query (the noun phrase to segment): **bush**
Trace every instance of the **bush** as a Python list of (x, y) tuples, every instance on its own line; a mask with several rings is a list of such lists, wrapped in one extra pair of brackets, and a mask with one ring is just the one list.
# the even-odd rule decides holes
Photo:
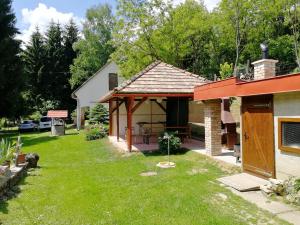
[(166, 132), (162, 134), (161, 134), (159, 138), (158, 139), (160, 153), (161, 151), (163, 154), (167, 154), (168, 152), (168, 138), (165, 138), (165, 134), (167, 134), (170, 138), (169, 142), (170, 154), (175, 154), (179, 152), (181, 145), (181, 141), (179, 137), (177, 136), (177, 132)]
[(232, 76), (233, 74), (233, 64), (230, 64), (226, 62), (224, 64), (220, 64), (220, 70), (219, 72), (222, 80), (226, 79)]
[(100, 125), (96, 126), (88, 127), (86, 130), (86, 140), (88, 141), (95, 140), (103, 138), (107, 136), (108, 132), (107, 127), (106, 129), (103, 125)]
[(98, 104), (91, 109), (90, 118), (89, 122), (92, 124), (99, 123), (108, 123), (109, 117), (109, 113), (107, 109), (104, 105), (100, 104)]
[(10, 140), (12, 139), (6, 138), (2, 138), (0, 141), (0, 163), (1, 165), (4, 161), (9, 160), (9, 161), (13, 159), (13, 155), (14, 155), (16, 149), (15, 148), (15, 144)]

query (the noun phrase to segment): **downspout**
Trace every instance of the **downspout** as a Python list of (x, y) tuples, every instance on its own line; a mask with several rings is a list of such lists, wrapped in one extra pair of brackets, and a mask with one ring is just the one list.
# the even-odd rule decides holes
[(80, 103), (79, 98), (74, 94), (76, 93), (72, 93), (71, 97), (77, 101), (77, 107), (76, 111), (77, 109), (76, 117), (76, 121), (77, 131), (79, 131), (81, 127), (81, 116)]

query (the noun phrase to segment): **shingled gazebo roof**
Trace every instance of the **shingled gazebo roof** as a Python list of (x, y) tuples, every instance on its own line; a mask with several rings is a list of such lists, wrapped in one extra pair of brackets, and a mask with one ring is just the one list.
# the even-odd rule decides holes
[(195, 85), (196, 86), (205, 84), (210, 82), (203, 77), (186, 71), (178, 68), (166, 63), (160, 61), (156, 61), (147, 67), (139, 73), (130, 79), (124, 82), (119, 86), (113, 90), (107, 93), (99, 102), (105, 102), (111, 98), (115, 95), (122, 94), (153, 94), (151, 95), (160, 94), (193, 94)]
[(160, 61), (156, 61), (132, 78), (130, 80), (126, 81), (118, 87), (116, 89), (117, 93), (194, 93), (194, 87), (200, 85), (204, 84), (209, 82), (205, 78), (200, 76), (175, 67)]

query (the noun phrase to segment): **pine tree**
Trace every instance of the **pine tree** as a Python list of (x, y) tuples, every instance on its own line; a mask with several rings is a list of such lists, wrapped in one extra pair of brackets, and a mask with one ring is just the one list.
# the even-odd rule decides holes
[(11, 5), (13, 1), (9, 0), (0, 0), (0, 117), (2, 116), (13, 117), (17, 116), (18, 108), (18, 102), (20, 99), (20, 91), (23, 85), (22, 64), (19, 56), (20, 50), (20, 42), (15, 39), (15, 35), (19, 33), (15, 25), (16, 19), (15, 15), (12, 11)]
[(76, 102), (71, 98), (71, 92), (72, 94), (71, 86), (69, 82), (70, 77), (71, 79), (70, 67), (72, 64), (77, 55), (77, 53), (73, 48), (74, 43), (78, 41), (79, 37), (79, 32), (77, 27), (73, 20), (70, 20), (70, 21), (65, 27), (63, 38), (64, 54), (64, 75), (62, 83), (62, 90), (63, 88), (65, 94), (62, 96), (61, 101), (61, 107), (70, 111), (72, 111), (75, 107)]
[(78, 28), (72, 19), (71, 19), (69, 23), (69, 24), (66, 25), (64, 34), (63, 38), (64, 44), (64, 50), (65, 54), (64, 55), (65, 59), (65, 63), (67, 71), (69, 71), (70, 68), (69, 68), (77, 54), (75, 50), (73, 48), (74, 43), (78, 41), (79, 39), (79, 33)]
[(43, 96), (45, 96), (45, 99), (52, 100), (60, 100), (60, 97), (65, 94), (61, 87), (62, 87), (65, 74), (64, 67), (64, 53), (62, 33), (61, 26), (60, 24), (56, 24), (53, 22), (51, 22), (46, 35), (46, 55), (47, 61), (45, 67), (45, 72), (42, 74), (44, 75), (42, 80), (46, 87), (44, 90)]
[(26, 87), (28, 99), (24, 99), (28, 102), (28, 107), (33, 106), (37, 106), (39, 103), (39, 98), (42, 97), (43, 89), (47, 88), (45, 83), (44, 85), (42, 81), (43, 79), (43, 75), (45, 71), (46, 55), (45, 42), (43, 37), (39, 30), (38, 26), (35, 32), (31, 35), (30, 42), (27, 44), (23, 54), (24, 68), (24, 72), (26, 76)]

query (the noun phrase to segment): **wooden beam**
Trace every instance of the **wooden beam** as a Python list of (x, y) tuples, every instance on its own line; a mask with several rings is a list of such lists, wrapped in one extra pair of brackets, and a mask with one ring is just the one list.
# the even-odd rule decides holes
[(128, 97), (127, 99), (126, 97), (126, 101), (127, 117), (127, 143), (128, 151), (131, 152), (132, 148), (132, 110), (134, 102), (134, 97)]
[(117, 98), (116, 102), (117, 104), (116, 115), (117, 113), (116, 118), (116, 120), (117, 122), (116, 121), (117, 125), (116, 123), (117, 127), (117, 141), (119, 142), (120, 133), (119, 132), (119, 99)]
[(111, 113), (114, 113), (118, 107), (119, 108), (124, 102), (123, 100), (121, 101), (119, 103), (119, 100), (116, 106), (112, 109)]
[(145, 102), (148, 98), (146, 97), (144, 97), (141, 99), (142, 100), (138, 102), (132, 109), (132, 113), (133, 113), (137, 110), (139, 106)]
[(112, 104), (112, 100), (109, 100), (109, 136), (112, 136), (113, 123), (113, 119), (112, 106), (113, 102)]
[(166, 108), (160, 103), (156, 101), (155, 101), (158, 106), (166, 113)]

